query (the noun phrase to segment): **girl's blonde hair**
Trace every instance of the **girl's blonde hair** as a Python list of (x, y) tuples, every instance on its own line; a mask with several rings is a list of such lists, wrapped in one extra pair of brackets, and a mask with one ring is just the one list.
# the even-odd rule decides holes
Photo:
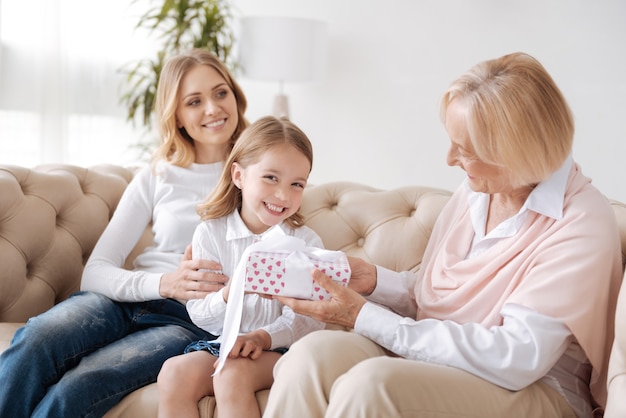
[(445, 123), (447, 108), (452, 100), (461, 100), (468, 110), (467, 127), (471, 143), (478, 158), (482, 161), (504, 167), (509, 173), (513, 186), (517, 187), (539, 183), (547, 178), (562, 165), (572, 149), (574, 130), (573, 115), (563, 95), (547, 71), (537, 60), (525, 53), (515, 53), (479, 63), (451, 84), (441, 100), (440, 119)]
[[(312, 169), (313, 161), (313, 152), (311, 143), (308, 138), (295, 124), (284, 118), (276, 118), (271, 115), (258, 120), (246, 128), (234, 146), (226, 162), (218, 184), (204, 202), (198, 205), (197, 211), (202, 220), (214, 219), (229, 215), (241, 207), (242, 199), (241, 190), (235, 186), (233, 182), (231, 168), (235, 162), (245, 169), (250, 165), (257, 163), (265, 152), (273, 146), (287, 144), (293, 146), (303, 154), (309, 162)], [(299, 209), (295, 213), (285, 220), (290, 227), (297, 228), (305, 223)]]
[(195, 160), (196, 154), (193, 140), (183, 128), (177, 128), (176, 113), (178, 103), (180, 86), (183, 78), (191, 69), (198, 65), (206, 65), (212, 67), (220, 74), (234, 94), (237, 105), (238, 124), (231, 138), (231, 147), (248, 124), (245, 118), (247, 103), (245, 95), (224, 63), (215, 55), (207, 50), (199, 49), (192, 49), (169, 58), (165, 63), (160, 74), (156, 95), (155, 106), (158, 126), (161, 136), (161, 144), (155, 151), (152, 158), (153, 165), (160, 160), (164, 160), (181, 167), (189, 167)]

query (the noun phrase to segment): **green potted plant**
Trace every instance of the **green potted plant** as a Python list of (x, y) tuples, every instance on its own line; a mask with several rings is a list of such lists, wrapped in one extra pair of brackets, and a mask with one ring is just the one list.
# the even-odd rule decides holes
[[(153, 113), (156, 90), (163, 63), (168, 56), (179, 51), (194, 48), (203, 48), (214, 52), (221, 60), (234, 69), (235, 65), (231, 54), (234, 41), (234, 34), (231, 26), (232, 16), (230, 6), (226, 0), (161, 0), (152, 2), (149, 10), (139, 18), (136, 28), (144, 28), (157, 35), (162, 43), (155, 57), (140, 59), (120, 69), (126, 76), (127, 89), (122, 95), (120, 100), (127, 108), (127, 120), (134, 124), (141, 123), (147, 133), (151, 132), (153, 125)], [(140, 144), (139, 145), (144, 152), (148, 146)]]

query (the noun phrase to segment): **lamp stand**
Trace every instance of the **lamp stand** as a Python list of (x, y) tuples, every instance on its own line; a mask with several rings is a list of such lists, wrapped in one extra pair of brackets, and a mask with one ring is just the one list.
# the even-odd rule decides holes
[(277, 94), (275, 97), (273, 107), (273, 115), (278, 118), (283, 117), (289, 119), (289, 110), (288, 99), (287, 95), (283, 94)]

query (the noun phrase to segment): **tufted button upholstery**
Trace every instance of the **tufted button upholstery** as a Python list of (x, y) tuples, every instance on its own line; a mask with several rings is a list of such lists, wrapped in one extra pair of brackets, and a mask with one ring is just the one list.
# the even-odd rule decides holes
[(396, 271), (417, 270), (435, 220), (450, 196), (450, 192), (428, 187), (413, 186), (389, 190), (381, 190), (361, 184), (346, 182), (335, 182), (307, 187), (302, 204), (302, 212), (306, 220), (306, 224), (316, 231), (322, 238), (326, 248), (344, 251), (349, 255), (362, 258), (370, 262)]
[(132, 177), (134, 172), (118, 166), (104, 165), (87, 169), (68, 165), (46, 165), (31, 169), (13, 166), (0, 166), (0, 267), (0, 322), (24, 322), (30, 317), (46, 310), (78, 289), (83, 266), (96, 242), (109, 220), (123, 191)]

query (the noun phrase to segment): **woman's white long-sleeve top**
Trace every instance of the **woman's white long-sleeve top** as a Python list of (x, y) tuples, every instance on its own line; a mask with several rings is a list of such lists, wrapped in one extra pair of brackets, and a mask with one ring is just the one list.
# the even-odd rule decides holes
[[(81, 290), (98, 292), (118, 301), (130, 302), (160, 299), (159, 288), (161, 276), (165, 273), (177, 270), (185, 249), (191, 242), (195, 228), (201, 221), (195, 207), (213, 190), (222, 171), (223, 163), (195, 164), (185, 168), (162, 162), (156, 165), (154, 173), (149, 166), (140, 170), (127, 187), (120, 200), (114, 214), (94, 248), (83, 272)], [(149, 225), (154, 237), (152, 245), (148, 247), (135, 259), (133, 271), (123, 268), (126, 259), (141, 238)]]

